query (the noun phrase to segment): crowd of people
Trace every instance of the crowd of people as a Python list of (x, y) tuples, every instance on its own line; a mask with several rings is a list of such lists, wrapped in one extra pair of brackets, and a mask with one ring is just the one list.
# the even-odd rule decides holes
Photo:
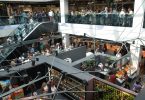
[(115, 9), (106, 7), (102, 10), (98, 10), (96, 11), (85, 9), (83, 9), (79, 11), (70, 11), (70, 13), (68, 15), (68, 22), (73, 23), (91, 24), (99, 25), (103, 25), (118, 26), (127, 26), (131, 27), (132, 26), (133, 16), (134, 14), (132, 9), (130, 8), (127, 9), (123, 8), (119, 11), (118, 11)]
[(10, 25), (11, 24), (18, 24), (31, 23), (35, 21), (40, 22), (49, 21), (56, 22), (60, 22), (60, 12), (59, 11), (53, 12), (55, 11), (51, 10), (47, 12), (43, 11), (31, 12), (27, 12), (23, 11), (19, 13), (14, 12), (8, 19)]
[[(123, 8), (119, 10), (116, 9), (111, 7), (105, 7), (101, 10), (96, 10), (84, 9), (86, 8), (76, 11), (70, 10), (68, 14), (66, 16), (66, 21), (69, 23), (73, 23), (90, 24), (101, 25), (118, 26), (124, 26), (131, 27), (132, 25), (134, 13), (132, 9), (133, 8), (127, 7), (129, 8)], [(49, 10), (48, 12), (44, 11), (27, 12), (23, 11), (19, 13), (14, 12), (8, 19), (9, 24), (18, 24), (27, 23), (35, 21), (40, 22), (47, 21), (60, 22), (60, 16), (61, 18), (60, 11)]]
[[(127, 89), (131, 90), (137, 93), (139, 93), (144, 86), (143, 83), (143, 79), (140, 77), (134, 80), (137, 80), (135, 82), (131, 82), (128, 75), (127, 76), (127, 72), (125, 72), (124, 76), (121, 78), (126, 80), (125, 81), (123, 87)], [(116, 76), (112, 71), (109, 76), (109, 82), (116, 84)]]
[[(43, 55), (47, 56), (54, 55), (54, 52), (57, 51), (59, 53), (62, 49), (63, 51), (63, 45), (62, 47), (61, 43), (57, 43), (51, 44), (49, 40), (44, 40), (45, 38), (46, 37), (42, 36), (38, 39), (40, 39), (40, 41), (32, 44), (29, 44), (25, 45), (26, 49), (27, 49), (26, 52), (23, 52), (22, 55), (19, 56), (13, 59), (9, 60), (7, 61), (9, 61), (9, 65), (4, 67), (12, 68), (16, 67), (16, 66), (30, 62), (32, 62), (32, 66), (35, 66), (35, 62), (37, 59), (36, 60), (37, 55)], [(51, 79), (51, 80), (47, 82), (42, 82), (42, 85), (40, 90), (36, 88), (35, 84), (30, 85), (25, 88), (25, 92), (28, 91), (29, 94), (27, 94), (27, 92), (25, 96), (30, 95), (28, 96), (32, 96), (44, 93), (54, 93), (56, 90), (56, 85), (52, 78)], [(5, 93), (3, 92), (7, 92), (11, 89), (10, 88), (8, 85), (4, 91), (3, 88), (0, 87), (0, 92)], [(40, 97), (40, 99), (39, 100), (42, 98), (43, 100), (45, 99), (52, 98), (53, 96), (53, 95), (51, 96), (46, 96)], [(15, 98), (11, 96), (13, 95), (9, 95), (3, 98), (7, 98), (3, 100), (8, 100), (8, 98)], [(30, 81), (33, 79), (29, 80), (31, 79), (28, 80)], [(1, 100), (1, 97), (0, 99)]]
[[(48, 80), (47, 82), (47, 80), (42, 82), (41, 88), (39, 90), (36, 86), (35, 83), (29, 85), (22, 89), (20, 89), (8, 95), (1, 98), (0, 99), (1, 100), (10, 100), (24, 98), (28, 96), (36, 96), (40, 94), (44, 94), (43, 93), (45, 94), (50, 93), (50, 95), (44, 96), (39, 97), (34, 100), (45, 100), (52, 99), (54, 95), (53, 95), (57, 90), (55, 81), (52, 79)], [(10, 89), (12, 89), (18, 87), (18, 85), (9, 83), (10, 84), (8, 84), (4, 87), (2, 87), (1, 83), (0, 85), (0, 94), (10, 91)], [(28, 80), (31, 81), (33, 80)], [(52, 96), (51, 94), (52, 92)]]

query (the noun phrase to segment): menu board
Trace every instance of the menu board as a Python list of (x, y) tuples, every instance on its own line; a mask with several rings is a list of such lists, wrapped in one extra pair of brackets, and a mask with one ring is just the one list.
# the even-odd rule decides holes
[(96, 80), (94, 80), (94, 90), (97, 92), (94, 93), (95, 97), (94, 95), (94, 100), (134, 100), (135, 96), (124, 91), (122, 91), (110, 85), (108, 85), (100, 81)]

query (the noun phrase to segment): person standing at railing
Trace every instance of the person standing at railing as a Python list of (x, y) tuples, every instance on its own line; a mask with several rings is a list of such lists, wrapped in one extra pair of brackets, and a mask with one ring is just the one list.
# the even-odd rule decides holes
[(115, 9), (113, 9), (112, 14), (112, 24), (113, 26), (117, 26), (119, 24), (119, 20), (118, 11)]
[(32, 18), (34, 21), (38, 21), (37, 14), (37, 12), (35, 12), (32, 14)]
[(51, 9), (48, 14), (49, 16), (50, 21), (53, 22), (54, 20), (54, 13)]
[(28, 34), (29, 30), (29, 28), (28, 24), (26, 24), (24, 25), (25, 29), (25, 33)]
[(104, 12), (104, 19), (105, 17), (104, 21), (105, 25), (108, 25), (108, 7), (105, 7)]
[(30, 29), (33, 29), (34, 25), (33, 26), (34, 21), (32, 17), (31, 15), (29, 23), (30, 25)]
[(14, 16), (10, 16), (8, 20), (9, 20), (9, 24), (14, 24)]
[(15, 33), (14, 35), (14, 42), (17, 43), (18, 41), (18, 37)]
[(23, 40), (23, 35), (21, 31), (20, 30), (20, 34), (19, 35), (22, 42)]
[(26, 23), (27, 21), (27, 14), (23, 11), (21, 14), (21, 23)]
[(56, 11), (55, 15), (54, 13), (55, 21), (56, 22), (60, 22), (59, 16), (60, 18), (60, 12), (58, 11)]
[(7, 43), (10, 44), (12, 42), (11, 37), (8, 37), (7, 39)]
[(108, 11), (108, 25), (112, 25), (113, 23), (112, 24), (113, 21), (112, 20), (113, 16), (112, 15), (113, 11), (111, 7), (110, 7)]
[(37, 15), (38, 21), (38, 22), (42, 22), (42, 13), (40, 12), (39, 11)]
[(42, 20), (43, 22), (46, 21), (46, 15), (45, 11), (42, 11)]
[(122, 8), (119, 15), (120, 20), (120, 24), (121, 26), (125, 26), (125, 14), (126, 16), (125, 10), (126, 9)]
[(23, 40), (23, 34), (20, 27), (18, 27), (19, 36), (21, 41)]
[(0, 50), (0, 56), (4, 58), (5, 56), (4, 57), (4, 52), (3, 51), (5, 50), (1, 49)]
[(132, 25), (133, 19), (133, 12), (131, 8), (128, 8), (128, 24), (131, 28)]

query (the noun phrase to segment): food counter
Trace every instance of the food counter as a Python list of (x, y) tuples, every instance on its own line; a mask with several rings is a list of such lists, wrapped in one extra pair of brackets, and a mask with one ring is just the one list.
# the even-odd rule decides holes
[(133, 66), (130, 64), (129, 64), (127, 65), (123, 68), (116, 72), (116, 76), (117, 78), (116, 79), (118, 83), (119, 81), (118, 85), (122, 85), (124, 83), (126, 79), (124, 75), (125, 75), (125, 71), (127, 74), (128, 78), (133, 79), (136, 77), (136, 69), (131, 67)]
[(116, 86), (116, 85), (106, 81), (99, 81), (98, 79), (94, 79), (94, 89), (96, 92), (94, 94), (94, 100), (134, 100), (134, 99), (136, 95), (134, 92), (127, 90), (118, 86)]

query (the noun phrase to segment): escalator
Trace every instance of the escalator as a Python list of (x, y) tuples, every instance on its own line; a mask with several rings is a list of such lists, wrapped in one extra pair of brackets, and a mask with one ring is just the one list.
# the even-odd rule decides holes
[(13, 59), (17, 57), (18, 56), (13, 55), (16, 54), (20, 54), (24, 48), (22, 47), (21, 46), (22, 42), (23, 44), (25, 40), (26, 41), (36, 39), (40, 37), (43, 33), (56, 32), (58, 31), (58, 25), (57, 23), (49, 22), (41, 22), (43, 23), (37, 22), (32, 22), (34, 23), (27, 24), (23, 24), (19, 26), (18, 27), (18, 28), (13, 31), (9, 36), (11, 38), (11, 42), (9, 43), (7, 42), (0, 45), (0, 62), (2, 66), (3, 64), (3, 62), (9, 59)]

